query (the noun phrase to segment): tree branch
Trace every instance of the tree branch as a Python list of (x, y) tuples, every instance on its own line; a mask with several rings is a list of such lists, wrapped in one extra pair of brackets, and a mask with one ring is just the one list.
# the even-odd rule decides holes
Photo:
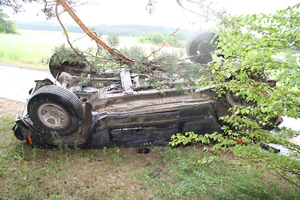
[(67, 41), (71, 48), (79, 55), (79, 53), (73, 46), (69, 39), (69, 36), (66, 29), (62, 23), (59, 16), (58, 11), (58, 7), (59, 3), (57, 1), (56, 4), (55, 9), (56, 17), (58, 21), (61, 26), (62, 27), (67, 39)]
[(291, 183), (300, 188), (300, 185), (299, 185), (296, 183), (292, 181), (281, 173), (280, 173), (277, 171), (276, 170), (277, 176), (276, 174), (272, 174), (278, 177), (280, 177), (286, 180)]
[(118, 59), (126, 64), (132, 64), (135, 60), (132, 59), (125, 56), (118, 51), (110, 47), (104, 42), (89, 30), (77, 16), (69, 6), (64, 0), (57, 0), (57, 2), (65, 8), (65, 9), (73, 19), (80, 27), (85, 33), (99, 44), (106, 50), (110, 53), (116, 56)]

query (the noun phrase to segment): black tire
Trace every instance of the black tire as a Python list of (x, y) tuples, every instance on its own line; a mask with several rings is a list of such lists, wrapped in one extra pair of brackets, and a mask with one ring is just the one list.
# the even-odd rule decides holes
[(27, 108), (29, 116), (33, 123), (45, 133), (57, 132), (59, 136), (67, 136), (72, 134), (80, 127), (83, 115), (83, 108), (81, 103), (77, 96), (73, 93), (66, 89), (56, 86), (52, 85), (48, 85), (37, 90), (33, 95), (29, 101)]
[[(206, 64), (211, 61), (212, 61), (212, 58), (210, 54), (207, 54), (215, 49), (215, 43), (216, 39), (214, 39), (215, 35), (215, 33), (207, 31), (208, 30), (203, 30), (199, 32), (198, 32), (191, 37), (188, 42), (186, 48), (186, 52), (188, 57), (191, 61), (196, 62), (202, 64)], [(198, 52), (202, 49), (207, 53), (201, 52), (203, 53)]]
[[(50, 72), (54, 78), (58, 80), (59, 75), (63, 72), (66, 72), (74, 76), (79, 75), (83, 72), (87, 65), (87, 62), (84, 56), (80, 56), (75, 53), (72, 49), (66, 48), (68, 49), (61, 50), (53, 54), (50, 59), (49, 64), (49, 68)], [(80, 52), (78, 53), (82, 54), (84, 53)]]

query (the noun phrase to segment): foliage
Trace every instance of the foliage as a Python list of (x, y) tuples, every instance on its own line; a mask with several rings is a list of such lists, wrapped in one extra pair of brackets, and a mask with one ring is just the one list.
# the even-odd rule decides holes
[[(248, 110), (250, 114), (264, 121), (263, 118), (268, 119), (280, 115), (284, 115), (297, 118), (300, 118), (299, 108), (300, 104), (299, 100), (300, 76), (299, 70), (300, 30), (297, 28), (300, 24), (300, 3), (296, 5), (269, 15), (265, 14), (255, 15), (249, 15), (238, 17), (225, 17), (219, 27), (220, 32), (219, 37), (219, 44), (220, 48), (218, 52), (226, 54), (226, 61), (215, 64), (214, 69), (217, 87), (229, 90), (245, 98), (247, 102), (255, 102), (255, 109)], [(272, 87), (264, 81), (269, 78), (277, 79), (277, 87)], [(226, 82), (220, 80), (231, 77), (231, 80)], [(254, 77), (262, 77), (263, 81)], [(234, 73), (238, 74), (233, 77), (230, 75)], [(239, 63), (234, 65), (233, 63)]]
[[(270, 122), (276, 119), (280, 115), (299, 118), (300, 102), (299, 89), (299, 61), (300, 39), (299, 35), (300, 3), (296, 5), (269, 15), (265, 14), (240, 16), (222, 16), (218, 29), (218, 48), (216, 53), (225, 53), (225, 59), (215, 58), (215, 62), (210, 64), (214, 80), (207, 83), (215, 84), (221, 99), (227, 98), (227, 94), (231, 94), (236, 99), (240, 100), (233, 105), (228, 105), (232, 114), (221, 118), (224, 123), (223, 134), (216, 133), (203, 135), (197, 135), (190, 133), (172, 135), (170, 146), (186, 145), (193, 143), (209, 144), (213, 142), (217, 142), (208, 150), (217, 152), (230, 150), (235, 155), (257, 164), (264, 163), (264, 168), (272, 171), (276, 176), (280, 176), (299, 187), (296, 183), (300, 177), (299, 155), (300, 147), (291, 143), (287, 139), (295, 136), (299, 133), (290, 130), (274, 133), (267, 131), (273, 128)], [(272, 153), (272, 149), (268, 148), (269, 152), (262, 151), (260, 147), (266, 147), (264, 142), (280, 144), (289, 149), (289, 155), (280, 155)], [(270, 79), (276, 79), (277, 86), (273, 83)]]
[[(274, 136), (268, 130), (274, 127), (274, 122), (279, 115), (285, 115), (291, 117), (299, 117), (299, 83), (298, 76), (299, 64), (297, 63), (299, 48), (299, 32), (298, 28), (299, 24), (299, 4), (269, 15), (264, 14), (256, 15), (238, 16), (234, 17), (226, 15), (221, 16), (222, 21), (219, 25), (217, 53), (225, 53), (225, 60), (216, 59), (211, 65), (214, 78), (213, 82), (217, 89), (221, 98), (227, 98), (229, 93), (234, 99), (239, 99), (238, 103), (232, 102), (229, 110), (232, 114), (221, 118), (225, 124), (223, 127), (224, 135), (218, 133), (202, 136), (196, 136), (190, 133), (185, 138), (178, 134), (173, 137), (174, 141), (170, 144), (174, 146), (180, 144), (186, 145), (191, 142), (209, 143), (211, 141), (217, 142), (210, 151), (230, 150), (237, 155), (258, 162), (265, 162), (269, 168), (283, 176), (290, 181), (296, 183), (292, 179), (299, 176), (300, 167), (298, 163), (299, 154), (299, 147), (294, 146), (279, 134)], [(118, 60), (103, 54), (99, 54), (110, 69), (125, 67), (132, 73), (149, 75), (150, 88), (162, 89), (166, 87), (173, 88), (175, 84), (184, 87), (193, 87), (197, 79), (192, 75), (198, 75), (203, 66), (189, 64), (177, 65), (178, 55), (153, 51), (149, 56), (145, 56), (144, 51), (138, 48), (123, 50), (127, 56), (134, 58), (134, 62), (126, 66)], [(297, 154), (291, 154), (296, 160), (290, 160), (278, 155), (278, 162), (269, 155), (254, 150), (263, 142), (271, 142), (283, 145), (294, 150)], [(157, 33), (150, 37), (150, 42), (162, 42), (162, 34)], [(250, 151), (247, 146), (236, 152), (234, 147), (239, 143), (252, 145)], [(102, 73), (96, 70), (104, 70), (98, 64), (94, 74)], [(274, 81), (267, 81), (270, 77), (277, 80), (277, 87)], [(255, 152), (256, 157), (251, 157), (247, 152)], [(119, 63), (112, 66), (110, 62)], [(287, 70), (292, 73), (287, 75)], [(93, 61), (89, 63), (98, 63)], [(97, 65), (89, 65), (92, 67)]]
[(5, 33), (9, 34), (12, 33), (17, 33), (17, 28), (15, 22), (8, 20), (8, 15), (4, 13), (2, 9), (0, 9), (0, 33)]
[(180, 42), (179, 35), (177, 34), (173, 34), (175, 35), (170, 35), (172, 36), (168, 38), (167, 41), (170, 46), (175, 47), (185, 47), (185, 45), (181, 40)]
[(63, 44), (64, 45), (59, 46), (55, 48), (56, 59), (54, 59), (52, 60), (52, 64), (55, 68), (59, 68), (63, 63), (67, 62), (71, 65), (78, 65), (80, 66), (85, 64), (85, 60), (83, 56), (82, 57), (77, 55), (72, 49), (68, 48)]
[(175, 147), (180, 145), (185, 146), (191, 143), (202, 143), (206, 144), (210, 142), (209, 141), (208, 139), (204, 137), (200, 137), (196, 134), (193, 132), (186, 132), (183, 136), (181, 133), (177, 133), (177, 134), (171, 136), (171, 142), (169, 142), (169, 144), (171, 147)]
[[(223, 15), (221, 19), (222, 20), (218, 27), (218, 48), (216, 53), (221, 53), (225, 54), (225, 59), (220, 59), (215, 56), (215, 62), (209, 63), (215, 80), (208, 82), (215, 85), (219, 93), (219, 97), (224, 99), (228, 98), (228, 93), (238, 102), (231, 102), (229, 110), (232, 114), (221, 118), (224, 124), (223, 129), (224, 133), (220, 134), (216, 133), (196, 136), (189, 133), (185, 135), (179, 134), (172, 137), (171, 146), (181, 145), (185, 145), (191, 142), (197, 142), (209, 144), (211, 142), (218, 142), (208, 150), (220, 152), (229, 150), (238, 156), (256, 163), (265, 163), (264, 167), (272, 170), (276, 175), (281, 176), (293, 183), (300, 178), (300, 170), (299, 159), (300, 147), (289, 142), (286, 137), (286, 131), (274, 133), (268, 131), (274, 127), (271, 122), (274, 122), (279, 115), (287, 116), (296, 118), (300, 118), (300, 98), (299, 94), (300, 82), (299, 64), (300, 38), (299, 24), (300, 20), (300, 4), (296, 4), (295, 6), (280, 10), (273, 14), (266, 14), (238, 16)], [(264, 143), (275, 143), (284, 146), (290, 150), (288, 155), (281, 155), (265, 152), (260, 150), (260, 146), (264, 146)], [(291, 133), (290, 131), (289, 137), (293, 137), (298, 134), (297, 132)], [(276, 87), (274, 81), (270, 81), (270, 79), (276, 79)]]
[(117, 32), (116, 32), (112, 33), (112, 34), (108, 36), (107, 41), (108, 39), (108, 45), (112, 47), (117, 47), (120, 43), (120, 41), (119, 36)]
[[(298, 89), (300, 85), (299, 60), (300, 40), (299, 22), (300, 18), (300, 3), (296, 5), (269, 15), (265, 14), (240, 16), (236, 17), (228, 16), (224, 16), (219, 26), (219, 45), (218, 53), (225, 53), (226, 61), (218, 61), (212, 66), (215, 77), (215, 85), (220, 91), (220, 96), (224, 90), (230, 91), (237, 96), (242, 97), (249, 104), (241, 105), (237, 105), (231, 109), (233, 115), (224, 117), (223, 120), (229, 125), (224, 129), (226, 134), (230, 134), (235, 130), (239, 130), (239, 134), (246, 136), (254, 141), (259, 140), (282, 143), (282, 141), (278, 141), (271, 137), (272, 135), (259, 129), (269, 125), (272, 120), (280, 115), (298, 118), (300, 117), (300, 94)], [(277, 86), (271, 83), (267, 79), (276, 79)]]
[[(180, 59), (184, 56), (184, 52), (180, 48), (172, 51), (157, 50), (160, 48), (152, 49), (149, 54), (144, 47), (138, 46), (126, 47), (120, 48), (120, 52), (130, 58), (134, 58), (134, 62), (129, 65), (125, 65), (108, 52), (101, 46), (98, 44), (96, 49), (92, 47), (87, 49), (86, 51), (80, 51), (79, 55), (64, 46), (59, 46), (55, 51), (59, 55), (56, 60), (51, 59), (54, 66), (59, 67), (62, 63), (67, 62), (72, 65), (78, 65), (78, 59), (83, 59), (81, 63), (79, 63), (81, 66), (85, 65), (86, 70), (80, 74), (80, 84), (101, 88), (105, 85), (97, 85), (96, 81), (93, 83), (90, 78), (101, 78), (101, 73), (107, 70), (112, 71), (117, 74), (120, 73), (120, 69), (123, 68), (127, 69), (130, 73), (137, 74), (143, 74), (147, 75), (139, 80), (143, 89), (150, 88), (160, 89), (174, 88), (181, 90), (188, 87), (192, 90), (195, 86), (195, 81), (197, 80), (203, 69), (202, 65), (195, 63), (188, 62), (179, 64)], [(117, 44), (119, 40), (119, 38), (116, 34), (102, 39), (108, 41), (108, 43)]]
[(154, 33), (149, 34), (145, 36), (139, 36), (138, 38), (138, 42), (141, 43), (159, 44), (167, 43), (169, 45), (173, 47), (183, 47), (183, 43), (179, 40), (178, 34), (170, 35), (170, 37), (167, 37), (162, 34), (163, 33), (158, 32), (154, 32)]

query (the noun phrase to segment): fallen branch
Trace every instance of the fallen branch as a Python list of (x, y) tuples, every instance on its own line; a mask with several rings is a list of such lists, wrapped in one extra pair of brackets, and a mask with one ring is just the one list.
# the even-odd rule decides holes
[(67, 31), (65, 27), (62, 23), (59, 16), (58, 11), (58, 2), (56, 2), (55, 11), (56, 17), (64, 32), (66, 36), (68, 44), (69, 44), (71, 48), (75, 51), (77, 55), (80, 55), (78, 51), (76, 50), (78, 49), (75, 49), (69, 39), (69, 36)]
[(294, 185), (300, 188), (300, 185), (299, 185), (291, 180), (287, 177), (283, 175), (283, 174), (278, 172), (277, 170), (276, 173), (277, 174), (272, 173), (273, 175), (284, 179)]
[(132, 59), (127, 57), (118, 51), (110, 47), (93, 33), (89, 30), (77, 16), (69, 6), (64, 0), (57, 0), (57, 4), (58, 3), (64, 7), (64, 8), (85, 33), (94, 40), (106, 50), (110, 53), (114, 55), (121, 61), (128, 65), (132, 64), (135, 60)]

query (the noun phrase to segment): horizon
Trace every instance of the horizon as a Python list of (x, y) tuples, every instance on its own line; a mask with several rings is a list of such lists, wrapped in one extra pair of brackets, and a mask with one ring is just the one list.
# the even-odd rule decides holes
[[(181, 27), (184, 29), (195, 30), (211, 28), (216, 24), (212, 23), (205, 23), (203, 19), (199, 19), (194, 15), (182, 10), (175, 0), (158, 0), (154, 8), (154, 12), (150, 15), (146, 9), (145, 10), (148, 0), (128, 0), (124, 1), (116, 0), (102, 0), (96, 5), (83, 5), (77, 8), (77, 12), (76, 13), (83, 23), (89, 26), (93, 26), (102, 24), (107, 25), (135, 24), (140, 25), (160, 26), (164, 27), (175, 28)], [(214, 7), (218, 9), (226, 9), (228, 13), (238, 15), (244, 14), (265, 13), (270, 13), (299, 3), (298, 0), (281, 1), (265, 0), (240, 1), (232, 0), (218, 0)], [(32, 21), (46, 21), (45, 16), (40, 10), (43, 6), (43, 4), (32, 3), (25, 5), (26, 11), (18, 14), (13, 15), (11, 10), (8, 8), (3, 8), (4, 12), (8, 14), (10, 20), (15, 21), (27, 22)], [(61, 17), (62, 22), (66, 24), (76, 24), (72, 18), (67, 14), (63, 14)], [(53, 19), (46, 22), (57, 22), (56, 18)]]

